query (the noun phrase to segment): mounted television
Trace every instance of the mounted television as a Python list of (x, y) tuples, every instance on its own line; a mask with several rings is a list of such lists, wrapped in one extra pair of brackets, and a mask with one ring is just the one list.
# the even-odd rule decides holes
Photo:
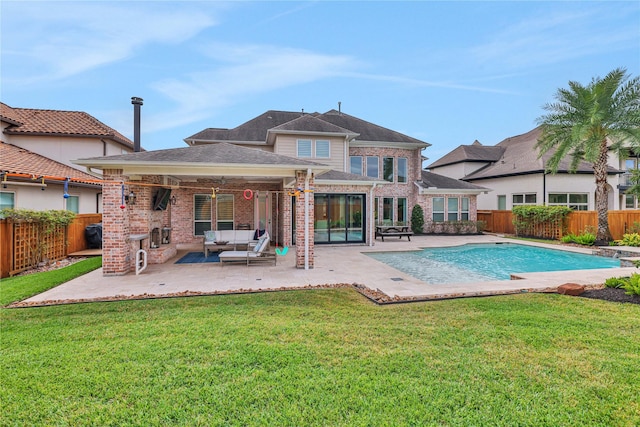
[(171, 189), (164, 188), (160, 188), (155, 195), (153, 201), (153, 210), (166, 210), (170, 200), (171, 194)]

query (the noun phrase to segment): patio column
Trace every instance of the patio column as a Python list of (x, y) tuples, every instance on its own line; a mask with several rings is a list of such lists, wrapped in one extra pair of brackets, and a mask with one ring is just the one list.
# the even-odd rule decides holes
[(305, 171), (296, 171), (296, 189), (301, 189), (300, 194), (296, 199), (296, 262), (296, 267), (301, 268), (310, 269), (314, 268), (314, 194), (311, 189), (313, 186), (313, 176), (310, 170)]
[(133, 256), (131, 253), (131, 246), (128, 241), (129, 232), (129, 220), (126, 206), (122, 210), (122, 181), (124, 181), (124, 177), (121, 170), (109, 170), (107, 169), (103, 171), (102, 199), (103, 205), (103, 229), (102, 244), (103, 262), (102, 260), (103, 275), (108, 276), (123, 275), (129, 272)]

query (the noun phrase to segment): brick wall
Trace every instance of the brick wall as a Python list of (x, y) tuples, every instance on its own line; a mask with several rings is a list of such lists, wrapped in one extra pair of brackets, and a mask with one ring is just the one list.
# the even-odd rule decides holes
[[(313, 240), (314, 232), (314, 198), (312, 192), (302, 193), (296, 199), (296, 268), (305, 268), (305, 204), (309, 205), (308, 212), (309, 217), (308, 232), (308, 253), (307, 264), (309, 268), (314, 268), (314, 244)], [(297, 171), (296, 176), (296, 188), (305, 189), (305, 184), (306, 172)], [(309, 179), (309, 187), (314, 187), (314, 180), (312, 175)]]

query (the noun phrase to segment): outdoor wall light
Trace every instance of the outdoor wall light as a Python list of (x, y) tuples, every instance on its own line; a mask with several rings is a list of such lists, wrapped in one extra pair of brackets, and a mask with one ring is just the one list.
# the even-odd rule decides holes
[(133, 191), (129, 191), (131, 192), (127, 195), (125, 195), (125, 200), (126, 204), (131, 205), (135, 205), (136, 199), (137, 198), (134, 192)]
[(177, 201), (177, 199), (175, 195), (171, 196), (170, 201), (171, 206), (176, 205)]

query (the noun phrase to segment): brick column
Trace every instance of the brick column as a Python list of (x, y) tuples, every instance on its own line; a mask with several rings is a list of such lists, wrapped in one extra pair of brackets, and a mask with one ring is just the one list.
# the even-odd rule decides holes
[(127, 208), (122, 209), (122, 196), (121, 183), (124, 179), (122, 174), (122, 170), (104, 170), (103, 177), (105, 181), (102, 186), (103, 220), (103, 241), (102, 245), (103, 261), (103, 275), (108, 276), (119, 275), (123, 275), (129, 272), (133, 257), (131, 250), (131, 246), (127, 239), (130, 233), (129, 228), (129, 222)]
[[(309, 246), (308, 253), (308, 268), (314, 268), (314, 192), (304, 192), (305, 185), (306, 171), (298, 171), (296, 174), (296, 188), (302, 189), (299, 196), (296, 199), (296, 265), (297, 268), (305, 268), (305, 204), (308, 203), (309, 207), (308, 211), (309, 225), (309, 237), (308, 242)], [(312, 188), (314, 184), (313, 175), (309, 177), (309, 187)]]
[(292, 246), (292, 219), (291, 215), (292, 211), (292, 203), (291, 198), (286, 191), (281, 195), (280, 212), (280, 216), (282, 235), (281, 237), (282, 245), (287, 247)]

